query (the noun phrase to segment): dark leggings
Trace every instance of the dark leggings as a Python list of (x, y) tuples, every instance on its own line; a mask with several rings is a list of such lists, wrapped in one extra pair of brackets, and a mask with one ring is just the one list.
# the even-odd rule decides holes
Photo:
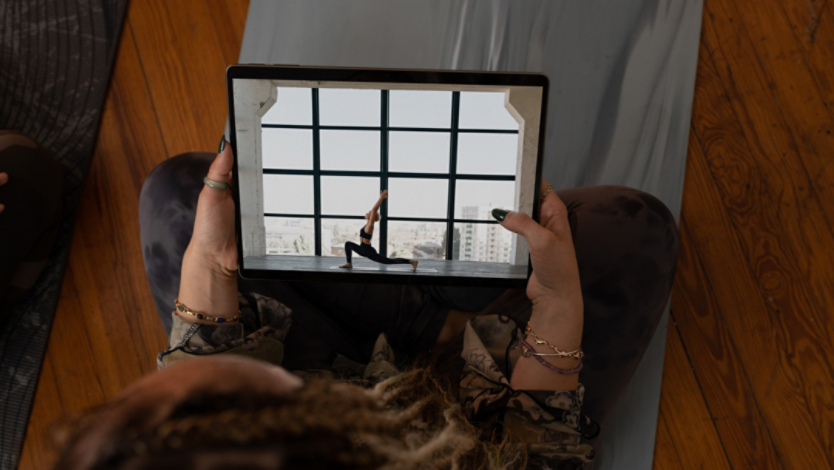
[[(600, 186), (561, 190), (556, 192), (566, 205), (575, 235), (575, 245), (585, 309), (582, 346), (587, 356), (579, 379), (586, 387), (584, 412), (604, 428), (617, 401), (631, 379), (658, 325), (670, 295), (677, 257), (678, 243), (676, 222), (666, 207), (653, 196), (634, 189), (614, 186)], [(456, 288), (437, 286), (429, 288), (389, 285), (321, 283), (291, 283), (239, 280), (240, 291), (256, 291), (285, 303), (296, 312), (303, 312), (294, 323), (287, 340), (285, 365), (289, 368), (294, 344), (303, 345), (315, 340), (315, 333), (329, 327), (353, 338), (360, 349), (370, 347), (381, 332), (386, 333), (392, 345), (407, 352), (424, 350), (434, 344), (449, 308), (511, 315), (522, 321), (530, 314), (530, 304), (523, 289)], [(170, 332), (173, 302), (178, 293), (182, 258), (191, 237), (198, 195), (203, 186), (202, 179), (215, 155), (210, 153), (190, 153), (171, 158), (157, 166), (146, 179), (140, 198), (140, 228), (147, 275), (163, 326)], [(341, 348), (348, 349), (354, 345), (345, 343)]]
[(345, 242), (345, 252), (347, 263), (352, 263), (352, 252), (355, 252), (360, 255), (378, 263), (385, 264), (408, 264), (410, 260), (402, 258), (388, 258), (381, 255), (369, 244), (363, 243), (358, 244), (351, 242)]

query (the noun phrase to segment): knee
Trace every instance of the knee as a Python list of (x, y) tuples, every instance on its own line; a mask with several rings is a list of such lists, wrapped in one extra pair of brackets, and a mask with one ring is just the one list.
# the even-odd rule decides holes
[(158, 191), (165, 191), (171, 187), (192, 187), (201, 188), (203, 179), (215, 156), (209, 152), (187, 152), (167, 159), (158, 164), (145, 178), (140, 197), (147, 197)]
[(158, 164), (146, 177), (140, 195), (140, 221), (150, 221), (159, 216), (172, 204), (187, 211), (195, 210), (198, 197), (203, 185), (202, 180), (216, 155), (208, 152), (189, 152), (172, 157)]
[(593, 189), (598, 193), (593, 202), (584, 207), (577, 208), (577, 212), (588, 212), (597, 228), (605, 227), (608, 229), (599, 231), (617, 239), (622, 247), (624, 241), (627, 248), (638, 251), (652, 251), (659, 256), (676, 258), (678, 246), (678, 230), (676, 220), (666, 205), (653, 195), (636, 189), (622, 186), (601, 186)]
[(586, 302), (610, 312), (616, 311), (622, 313), (629, 310), (651, 311), (652, 319), (647, 323), (654, 323), (662, 312), (671, 290), (678, 254), (678, 231), (676, 221), (667, 207), (654, 196), (635, 189), (617, 186), (602, 186), (593, 188), (579, 188), (587, 191), (568, 204), (569, 211), (575, 212), (577, 226), (576, 247)]

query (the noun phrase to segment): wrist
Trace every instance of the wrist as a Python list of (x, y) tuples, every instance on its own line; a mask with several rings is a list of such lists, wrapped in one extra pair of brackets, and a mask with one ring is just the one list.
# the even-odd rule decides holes
[[(530, 319), (528, 323), (538, 335), (546, 339), (562, 350), (571, 351), (581, 347), (582, 335), (584, 324), (584, 313), (581, 298), (577, 301), (562, 299), (548, 299), (544, 298), (533, 302), (533, 307)], [(535, 348), (538, 352), (547, 352), (547, 348), (540, 345), (534, 344)], [(523, 329), (528, 325), (518, 325)]]
[[(198, 250), (189, 245), (183, 258), (180, 287), (178, 295), (179, 302), (185, 305), (190, 310), (214, 317), (222, 317), (229, 320), (238, 313), (237, 278), (235, 273), (222, 268)], [(211, 321), (199, 320), (194, 317), (176, 312), (180, 317), (190, 322), (217, 324)]]
[(224, 263), (217, 254), (217, 250), (207, 249), (192, 242), (188, 246), (184, 254), (183, 261), (183, 268), (187, 264), (192, 268), (204, 270), (219, 278), (226, 278), (237, 279), (237, 267), (225, 266), (230, 263)]
[(534, 317), (549, 321), (554, 320), (558, 321), (562, 320), (577, 319), (582, 320), (584, 313), (584, 306), (581, 296), (577, 299), (572, 299), (541, 297), (543, 298), (532, 299), (532, 313), (531, 318)]

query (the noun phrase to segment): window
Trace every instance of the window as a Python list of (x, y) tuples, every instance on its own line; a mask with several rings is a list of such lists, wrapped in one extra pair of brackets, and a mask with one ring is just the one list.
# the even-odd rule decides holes
[[(383, 256), (414, 258), (457, 259), (507, 262), (509, 258), (509, 235), (498, 229), (497, 222), (488, 215), (493, 207), (512, 207), (518, 144), (518, 125), (504, 106), (504, 93), (435, 91), (278, 88), (277, 102), (263, 118), (264, 204), (268, 254), (343, 256), (344, 241), (356, 241), (365, 214), (383, 189), (389, 189), (389, 197), (380, 208), (381, 220), (377, 224), (372, 243)], [(344, 197), (349, 187), (351, 198)]]

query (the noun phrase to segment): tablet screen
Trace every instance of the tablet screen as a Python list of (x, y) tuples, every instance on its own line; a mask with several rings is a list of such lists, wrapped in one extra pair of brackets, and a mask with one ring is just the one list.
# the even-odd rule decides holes
[(529, 251), (523, 239), (500, 226), (492, 215), (494, 208), (533, 213), (536, 197), (543, 92), (542, 87), (479, 85), (392, 83), (357, 83), (329, 81), (244, 79), (232, 79), (234, 130), (239, 197), (242, 270), (324, 273), (329, 277), (362, 274), (365, 278), (382, 275), (430, 278), (506, 279), (527, 280)]

